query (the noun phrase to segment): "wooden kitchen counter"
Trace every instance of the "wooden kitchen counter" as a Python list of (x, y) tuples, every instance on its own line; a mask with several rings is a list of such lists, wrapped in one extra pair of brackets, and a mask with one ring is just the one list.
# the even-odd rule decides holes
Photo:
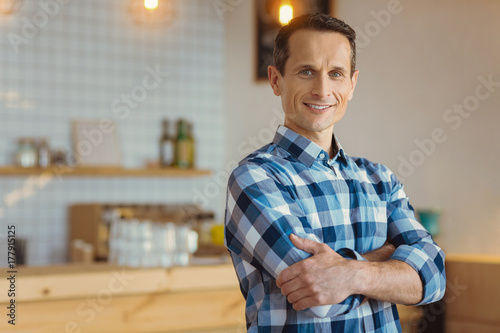
[[(7, 291), (10, 283), (3, 275), (0, 281), (0, 308), (4, 309), (0, 323), (0, 332), (101, 333), (195, 332), (226, 333), (246, 332), (244, 312), (244, 302), (232, 264), (226, 263), (213, 265), (195, 265), (186, 267), (137, 269), (111, 266), (106, 264), (74, 265), (18, 268), (16, 275), (16, 326), (9, 325), (5, 316), (9, 302)], [(409, 327), (404, 332), (412, 332), (415, 325), (409, 325), (420, 319), (421, 313), (418, 308), (398, 306), (403, 327)]]
[[(444, 299), (445, 311), (445, 333), (496, 333), (500, 332), (500, 309), (498, 303), (500, 299), (500, 256), (496, 255), (470, 254), (447, 254), (446, 259), (447, 289)], [(435, 312), (439, 313), (442, 308), (436, 307)]]
[(164, 269), (160, 268), (138, 269), (111, 266), (104, 264), (91, 265), (75, 265), (19, 268), (16, 273), (15, 326), (8, 324), (9, 317), (5, 315), (10, 299), (7, 292), (10, 284), (3, 272), (0, 282), (0, 308), (4, 309), (0, 323), (0, 332), (69, 332), (73, 333), (82, 332), (142, 332), (245, 332), (244, 303), (232, 264), (202, 265)]

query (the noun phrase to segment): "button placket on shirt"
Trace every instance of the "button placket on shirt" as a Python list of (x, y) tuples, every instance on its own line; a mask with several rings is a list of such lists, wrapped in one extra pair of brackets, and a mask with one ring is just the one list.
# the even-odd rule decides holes
[(331, 164), (331, 161), (327, 159), (327, 154), (323, 152), (322, 152), (318, 155), (317, 160), (319, 162), (326, 167), (327, 167), (331, 170), (332, 170), (336, 177), (338, 175), (337, 170), (335, 170)]
[(327, 165), (333, 172), (337, 177), (340, 173), (338, 169), (335, 165), (336, 165), (336, 161), (334, 160), (329, 160), (331, 161), (327, 161)]
[[(339, 164), (337, 159), (333, 160), (330, 160), (326, 162), (326, 164), (333, 172), (337, 177), (343, 181), (345, 181), (341, 173), (339, 168)], [(344, 199), (341, 204), (344, 209), (342, 209), (342, 212), (344, 220), (344, 224), (350, 226), (350, 217), (349, 210), (350, 204), (349, 200), (345, 201)], [(344, 193), (341, 190), (340, 193)]]

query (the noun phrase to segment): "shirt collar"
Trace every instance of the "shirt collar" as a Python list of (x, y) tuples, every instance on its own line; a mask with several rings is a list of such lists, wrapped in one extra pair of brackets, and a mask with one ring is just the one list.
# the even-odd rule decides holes
[[(277, 130), (274, 138), (273, 143), (278, 145), (294, 156), (302, 163), (309, 167), (311, 167), (315, 160), (326, 160), (328, 155), (320, 146), (292, 130), (282, 125), (280, 125)], [(337, 159), (347, 165), (347, 161), (346, 156), (342, 147), (333, 134), (332, 139), (332, 144), (338, 148), (338, 153), (331, 159), (331, 163)], [(323, 158), (320, 154), (324, 154)]]

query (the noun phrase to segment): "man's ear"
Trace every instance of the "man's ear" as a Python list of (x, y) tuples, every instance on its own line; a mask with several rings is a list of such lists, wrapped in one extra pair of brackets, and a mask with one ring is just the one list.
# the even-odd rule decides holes
[(280, 96), (281, 92), (279, 82), (280, 77), (281, 79), (281, 74), (275, 66), (270, 65), (269, 67), (268, 65), (268, 77), (269, 81), (274, 93), (276, 96)]
[(356, 70), (353, 74), (351, 78), (351, 88), (350, 92), (348, 96), (348, 100), (350, 101), (352, 99), (353, 95), (357, 82), (358, 74), (359, 74), (359, 70)]

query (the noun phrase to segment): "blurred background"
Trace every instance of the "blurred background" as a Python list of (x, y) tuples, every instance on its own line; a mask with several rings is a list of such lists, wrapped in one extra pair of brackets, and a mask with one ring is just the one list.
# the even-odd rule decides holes
[[(245, 331), (241, 297), (221, 242), (227, 178), (238, 161), (252, 151), (270, 142), (283, 117), (279, 98), (275, 97), (262, 73), (269, 60), (269, 49), (281, 20), (315, 9), (331, 13), (355, 28), (358, 36), (358, 85), (344, 119), (335, 126), (335, 134), (348, 155), (365, 157), (388, 166), (401, 179), (420, 220), (433, 234), (452, 264), (453, 302), (409, 313), (407, 331), (443, 331), (445, 307), (459, 307), (456, 298), (469, 306), (487, 305), (500, 293), (498, 287), (468, 274), (498, 278), (500, 261), (500, 178), (496, 172), (500, 166), (500, 112), (500, 41), (500, 2), (493, 0), (371, 0), (301, 1), (263, 0), (0, 0), (0, 230), (2, 275), (8, 270), (11, 239), (16, 238), (17, 264), (26, 266), (26, 290), (19, 284), (19, 297), (26, 297), (26, 312), (35, 311), (37, 302), (76, 298), (63, 306), (74, 310), (46, 331), (130, 331)], [(230, 290), (227, 300), (241, 306), (233, 313), (225, 302), (199, 326), (167, 328), (159, 313), (151, 327), (140, 326), (146, 315), (115, 328), (105, 326), (121, 309), (112, 310), (114, 296), (130, 294), (130, 306), (152, 292), (181, 291), (192, 297), (193, 291), (211, 287), (217, 288)], [(150, 269), (146, 288), (135, 281), (94, 308), (94, 316), (80, 308), (82, 295), (98, 295), (103, 286), (79, 292), (60, 286), (58, 278), (78, 285), (84, 271), (96, 273), (104, 287), (114, 277), (106, 263), (131, 268), (136, 277)], [(498, 310), (478, 308), (476, 312), (461, 307), (449, 317), (448, 332), (499, 332)], [(38, 329), (22, 314), (22, 303), (17, 310), (26, 332)], [(202, 309), (217, 297), (207, 291), (198, 308)], [(88, 266), (73, 276), (64, 266), (78, 267), (77, 263)], [(56, 274), (42, 283), (35, 278), (41, 274)], [(167, 310), (169, 304), (163, 303), (154, 307)], [(220, 329), (215, 317), (226, 320)], [(196, 286), (203, 275), (208, 282)], [(202, 270), (187, 274), (189, 268)]]

